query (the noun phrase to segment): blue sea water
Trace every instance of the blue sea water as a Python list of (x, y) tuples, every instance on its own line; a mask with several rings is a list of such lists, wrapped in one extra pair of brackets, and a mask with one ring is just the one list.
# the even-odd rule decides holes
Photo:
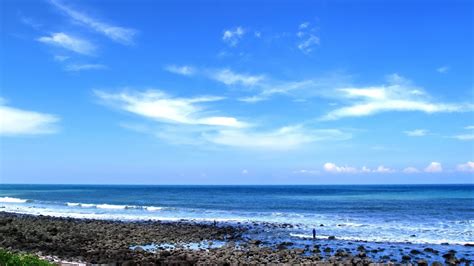
[(183, 219), (199, 221), (225, 221), (231, 223), (264, 222), (293, 225), (277, 233), (293, 239), (304, 239), (311, 235), (312, 228), (317, 228), (318, 239), (333, 236), (340, 240), (394, 243), (412, 243), (461, 245), (474, 242), (474, 185), (368, 185), (306, 186), (161, 186), (93, 185), (19, 185), (1, 184), (0, 189), (0, 210), (19, 213), (86, 218), (132, 220), (176, 220)]

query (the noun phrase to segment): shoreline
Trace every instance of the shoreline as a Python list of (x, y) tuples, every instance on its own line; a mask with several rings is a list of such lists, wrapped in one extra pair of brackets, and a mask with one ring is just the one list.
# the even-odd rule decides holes
[(462, 257), (453, 250), (441, 252), (435, 248), (400, 250), (400, 256), (381, 255), (392, 244), (394, 250), (400, 248), (394, 243), (384, 243), (385, 246), (374, 247), (377, 243), (358, 241), (347, 242), (354, 248), (347, 248), (341, 240), (309, 240), (304, 245), (282, 240), (272, 242), (265, 239), (259, 239), (259, 234), (268, 229), (268, 225), (261, 225), (257, 231), (249, 224), (238, 225), (221, 222), (217, 224), (188, 221), (123, 221), (68, 218), (0, 212), (0, 234), (5, 237), (0, 242), (0, 247), (9, 250), (26, 252), (39, 255), (44, 258), (57, 261), (94, 264), (115, 263), (119, 265), (150, 264), (249, 264), (285, 263), (331, 265), (338, 263), (348, 264), (397, 263), (428, 265), (429, 261), (428, 257), (437, 257), (435, 265), (469, 263), (471, 259)]

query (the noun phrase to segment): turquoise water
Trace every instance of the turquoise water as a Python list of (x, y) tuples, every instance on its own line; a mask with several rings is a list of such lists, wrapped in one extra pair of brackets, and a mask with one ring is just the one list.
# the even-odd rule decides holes
[(133, 220), (173, 220), (186, 219), (199, 221), (254, 222), (286, 223), (294, 225), (279, 233), (291, 238), (304, 238), (310, 235), (312, 228), (317, 228), (318, 238), (326, 238), (332, 235), (342, 240), (359, 240), (375, 242), (449, 244), (474, 243), (474, 185), (381, 185), (347, 186), (104, 186), (82, 185), (7, 185), (0, 185), (0, 210), (22, 213), (87, 218)]

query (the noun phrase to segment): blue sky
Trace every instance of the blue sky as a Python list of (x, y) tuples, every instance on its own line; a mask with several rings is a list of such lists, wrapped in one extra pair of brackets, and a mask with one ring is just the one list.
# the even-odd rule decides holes
[(7, 183), (125, 183), (148, 184), (269, 184), (459, 183), (473, 183), (474, 155), (473, 27), (473, 1), (279, 1), (271, 5), (266, 1), (90, 1), (9, 1), (1, 1), (0, 180)]

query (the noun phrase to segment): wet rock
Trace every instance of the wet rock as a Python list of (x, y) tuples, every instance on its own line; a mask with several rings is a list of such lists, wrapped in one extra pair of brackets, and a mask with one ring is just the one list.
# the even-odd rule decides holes
[(328, 240), (334, 240), (337, 238), (334, 236), (330, 236), (329, 235)]
[(416, 255), (421, 254), (421, 252), (419, 250), (413, 249), (410, 251), (411, 254)]
[(134, 250), (138, 252), (144, 252), (145, 250), (141, 247), (135, 247)]
[(251, 244), (254, 245), (259, 245), (263, 242), (260, 240), (252, 240), (248, 242)]
[(407, 261), (411, 260), (411, 257), (407, 255), (403, 255), (402, 258), (403, 261)]
[(417, 265), (420, 266), (428, 266), (428, 262), (425, 260), (421, 259), (417, 261)]
[(357, 256), (361, 258), (363, 258), (367, 257), (366, 253), (364, 252), (360, 252)]

